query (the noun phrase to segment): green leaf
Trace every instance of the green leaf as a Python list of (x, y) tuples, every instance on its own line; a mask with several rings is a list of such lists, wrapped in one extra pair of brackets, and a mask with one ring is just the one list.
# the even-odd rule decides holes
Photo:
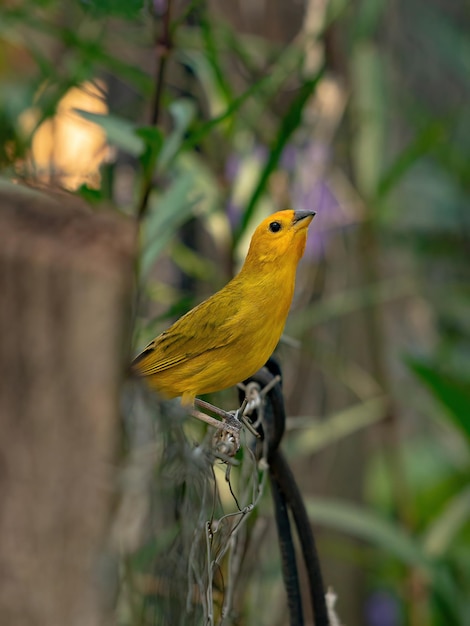
[(151, 179), (158, 156), (162, 148), (164, 141), (163, 135), (159, 128), (152, 126), (141, 126), (135, 131), (138, 137), (141, 137), (145, 143), (145, 149), (140, 158), (146, 178)]
[(174, 128), (172, 132), (166, 140), (162, 148), (158, 162), (161, 169), (165, 168), (176, 155), (181, 146), (188, 128), (195, 116), (195, 105), (193, 101), (189, 99), (180, 99), (172, 103), (169, 108), (174, 122)]
[(90, 187), (86, 184), (82, 184), (76, 191), (77, 194), (90, 204), (95, 204), (100, 202), (106, 197), (101, 188), (97, 189)]
[(98, 18), (103, 17), (111, 17), (113, 16), (130, 19), (136, 19), (141, 12), (144, 5), (144, 0), (79, 0), (79, 5), (86, 11), (88, 11)]
[(374, 546), (384, 553), (394, 557), (407, 566), (421, 568), (428, 575), (435, 594), (451, 613), (457, 615), (458, 611), (459, 594), (457, 593), (448, 569), (431, 560), (423, 548), (420, 541), (409, 534), (403, 527), (384, 518), (371, 511), (359, 506), (333, 499), (310, 498), (306, 500), (307, 511), (312, 522), (340, 531), (362, 540)]
[(409, 144), (397, 157), (379, 181), (377, 193), (379, 198), (385, 197), (418, 160), (430, 152), (439, 144), (444, 140), (446, 128), (441, 120), (428, 123), (425, 128), (419, 132)]
[(249, 98), (259, 92), (262, 86), (268, 82), (269, 76), (267, 75), (252, 85), (244, 92), (233, 100), (221, 114), (200, 125), (183, 143), (179, 151), (190, 149), (197, 144), (214, 128), (227, 120), (236, 113)]
[(172, 248), (172, 259), (176, 266), (180, 268), (186, 275), (194, 277), (200, 280), (211, 280), (215, 274), (213, 263), (185, 245), (181, 243), (177, 243)]
[(201, 196), (190, 197), (195, 185), (195, 176), (190, 172), (186, 172), (177, 176), (173, 185), (163, 194), (159, 196), (152, 194), (150, 198), (150, 205), (151, 209), (143, 233), (144, 240), (141, 267), (143, 276), (148, 272), (155, 260), (172, 238), (175, 232), (191, 214), (196, 204), (201, 200)]
[[(244, 104), (252, 98), (252, 102), (261, 115), (266, 101), (275, 96), (281, 89), (285, 81), (290, 79), (294, 72), (298, 72), (304, 57), (297, 46), (288, 46), (272, 63), (268, 71), (262, 76), (251, 84), (241, 95), (233, 98), (223, 112), (195, 128), (182, 144), (180, 151), (189, 149), (201, 142), (205, 136), (215, 128), (234, 116)], [(176, 56), (180, 55), (182, 62), (191, 67), (203, 85), (206, 91), (209, 89), (207, 75), (207, 61), (203, 55), (196, 53), (191, 48), (191, 51), (175, 51)], [(240, 62), (246, 59), (247, 46), (242, 38), (241, 44), (229, 29), (225, 29), (224, 37), (233, 53), (238, 55)], [(249, 71), (255, 72), (256, 70), (250, 66)]]
[(154, 126), (145, 125), (138, 127), (135, 131), (136, 135), (142, 138), (147, 146), (150, 146), (154, 149), (158, 149), (161, 145), (163, 141), (163, 135), (160, 129)]
[(197, 208), (198, 214), (209, 215), (220, 203), (219, 192), (217, 183), (211, 171), (195, 153), (186, 153), (179, 156), (172, 185), (163, 194), (158, 195), (154, 192), (150, 198), (150, 212), (144, 228), (144, 247), (142, 263), (142, 268), (144, 273), (148, 270), (156, 258), (172, 238), (175, 232)]
[(213, 26), (207, 18), (207, 11), (200, 21), (202, 38), (205, 48), (205, 56), (212, 69), (217, 87), (226, 102), (231, 102), (233, 99), (233, 93), (229, 82), (227, 79), (227, 74), (221, 65), (220, 60), (222, 56), (220, 53), (220, 43), (215, 40)]
[(468, 486), (459, 493), (451, 498), (446, 504), (443, 510), (438, 516), (434, 517), (423, 539), (423, 546), (425, 551), (429, 556), (436, 557), (444, 556), (455, 537), (463, 526), (468, 523), (470, 516), (470, 487)]
[[(309, 417), (304, 420), (295, 417), (288, 421), (288, 425), (296, 429), (289, 437), (286, 443), (286, 447), (289, 455), (303, 455), (315, 453), (324, 448), (350, 435), (379, 421), (385, 416), (388, 404), (386, 397), (379, 397), (370, 399), (339, 412), (321, 421)], [(305, 423), (309, 426), (304, 427)]]
[(372, 544), (406, 564), (430, 570), (431, 564), (418, 542), (401, 527), (378, 515), (373, 512), (359, 506), (333, 499), (309, 498), (306, 501), (307, 511), (312, 522), (330, 528), (341, 531)]
[(435, 364), (416, 359), (407, 359), (406, 362), (408, 366), (420, 379), (445, 410), (447, 414), (470, 442), (470, 378), (450, 372), (444, 372), (442, 368)]
[(136, 157), (141, 155), (145, 149), (145, 144), (142, 138), (138, 136), (137, 132), (139, 127), (135, 124), (123, 118), (113, 115), (93, 113), (79, 109), (74, 109), (80, 116), (102, 127), (106, 134), (109, 142), (131, 155)]

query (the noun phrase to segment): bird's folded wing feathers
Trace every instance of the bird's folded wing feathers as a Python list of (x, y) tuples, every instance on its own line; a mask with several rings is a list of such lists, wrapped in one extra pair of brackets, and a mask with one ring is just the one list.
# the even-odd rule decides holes
[[(173, 326), (151, 342), (136, 358), (133, 364), (138, 370), (141, 375), (149, 375), (157, 373), (189, 360), (203, 353), (208, 352), (227, 345), (236, 340), (241, 328), (238, 322), (238, 306), (231, 303), (226, 315), (218, 315), (216, 320), (211, 313), (213, 309), (209, 299), (178, 320)], [(224, 313), (224, 300), (219, 299), (218, 308), (220, 313)], [(223, 318), (222, 324), (219, 319)]]

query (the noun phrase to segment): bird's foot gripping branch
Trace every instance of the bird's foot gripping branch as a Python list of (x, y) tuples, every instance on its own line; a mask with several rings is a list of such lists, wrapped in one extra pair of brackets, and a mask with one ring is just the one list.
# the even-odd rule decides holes
[(195, 408), (191, 409), (190, 413), (192, 416), (205, 422), (217, 429), (213, 441), (215, 454), (225, 461), (230, 462), (240, 448), (240, 433), (243, 423), (238, 416), (240, 411), (231, 412), (227, 412), (222, 409), (203, 400), (196, 398), (194, 402), (195, 406), (218, 415), (223, 420), (219, 420)]
[[(195, 407), (190, 412), (192, 416), (205, 422), (217, 429), (213, 439), (214, 450), (217, 456), (223, 460), (233, 463), (233, 458), (240, 447), (240, 431), (243, 425), (255, 438), (261, 438), (257, 428), (261, 422), (262, 418), (265, 399), (270, 390), (282, 379), (277, 375), (262, 388), (255, 382), (251, 382), (246, 385), (239, 384), (240, 389), (244, 392), (245, 396), (239, 410), (228, 412), (203, 400), (196, 398), (194, 402)], [(219, 420), (198, 409), (213, 413), (223, 419)], [(253, 422), (253, 415), (258, 415), (257, 419)]]

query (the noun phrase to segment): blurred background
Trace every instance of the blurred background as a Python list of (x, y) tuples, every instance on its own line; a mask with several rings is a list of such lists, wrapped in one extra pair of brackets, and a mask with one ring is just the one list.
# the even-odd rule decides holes
[[(340, 620), (349, 626), (470, 625), (470, 245), (470, 14), (468, 4), (457, 0), (294, 0), (224, 0), (130, 0), (4, 1), (0, 7), (0, 163), (3, 179), (63, 189), (88, 201), (96, 211), (114, 210), (140, 223), (140, 250), (136, 264), (138, 303), (133, 315), (132, 355), (180, 315), (224, 285), (239, 268), (255, 225), (268, 214), (287, 207), (317, 211), (299, 270), (295, 300), (277, 355), (281, 364), (289, 423), (283, 446), (304, 495), (318, 544), (326, 584), (335, 590)], [(175, 410), (141, 397), (131, 405), (124, 403), (127, 449), (153, 450), (144, 460), (139, 506), (135, 496), (115, 531), (122, 558), (116, 590), (118, 624), (202, 623), (200, 615), (170, 619), (158, 603), (163, 573), (154, 573), (172, 545), (173, 572), (188, 565), (174, 563), (174, 520), (155, 509), (180, 507), (180, 527), (198, 518), (206, 466), (195, 493), (176, 496), (163, 488), (178, 473), (192, 441), (204, 435), (196, 425), (169, 427), (164, 415)], [(286, 624), (285, 606), (268, 490), (263, 490), (247, 529), (257, 537), (245, 556), (244, 592), (237, 596), (235, 612), (223, 624)], [(238, 405), (235, 390), (215, 395), (210, 400), (228, 410)], [(195, 554), (191, 528), (186, 534), (189, 555)], [(177, 446), (178, 463), (162, 442)]]

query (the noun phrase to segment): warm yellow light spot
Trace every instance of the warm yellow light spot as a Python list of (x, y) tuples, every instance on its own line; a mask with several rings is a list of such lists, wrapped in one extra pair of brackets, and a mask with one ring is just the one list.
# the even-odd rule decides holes
[(74, 109), (79, 109), (94, 113), (105, 114), (109, 111), (103, 95), (106, 86), (100, 81), (95, 84), (88, 82), (78, 87), (71, 88), (59, 102), (56, 115), (42, 123), (35, 133), (32, 142), (31, 162), (36, 180), (46, 184), (58, 185), (72, 190), (85, 183), (92, 187), (99, 187), (100, 181), (99, 169), (102, 162), (109, 158), (110, 152), (104, 131), (97, 125), (81, 117)]

